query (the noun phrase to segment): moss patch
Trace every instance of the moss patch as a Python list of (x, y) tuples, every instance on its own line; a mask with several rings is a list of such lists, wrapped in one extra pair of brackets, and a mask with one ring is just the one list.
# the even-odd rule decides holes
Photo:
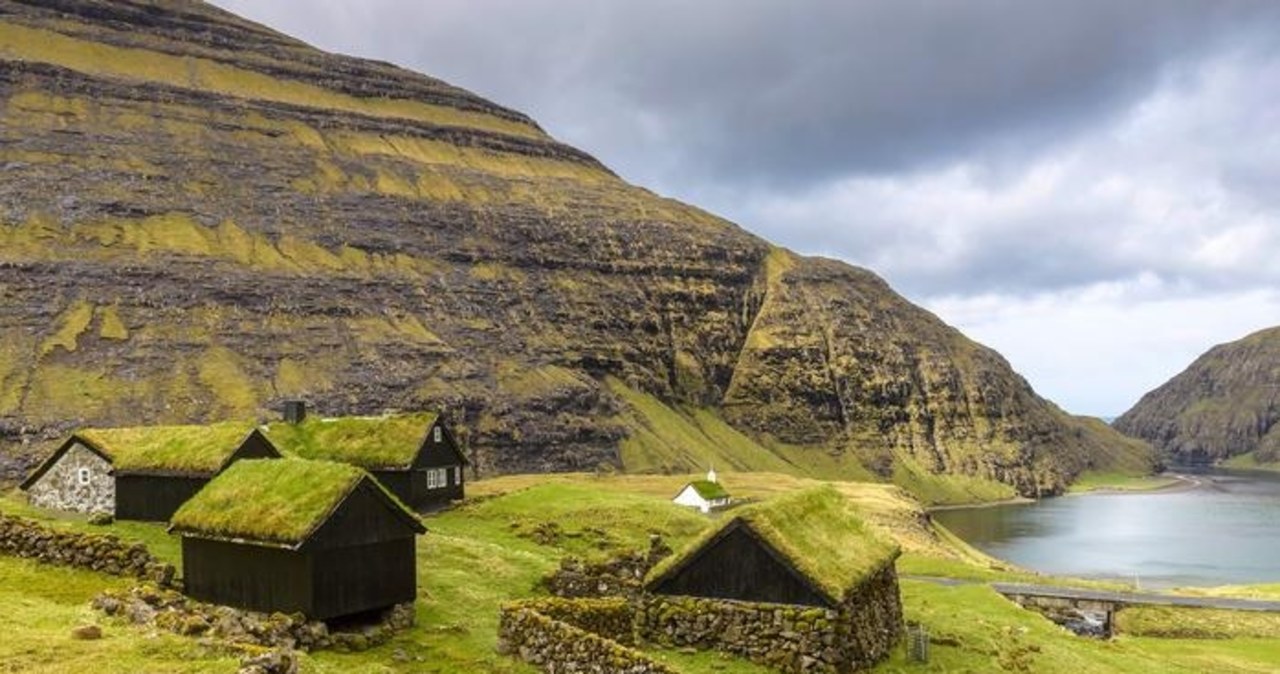
[(171, 521), (174, 532), (226, 538), (239, 538), (258, 542), (294, 545), (303, 542), (367, 475), (363, 470), (341, 463), (291, 459), (239, 461), (213, 480), (175, 513)]
[(169, 471), (211, 474), (219, 470), (238, 448), (254, 426), (249, 423), (220, 423), (202, 426), (190, 425), (81, 430), (76, 434), (111, 457), (115, 469), (121, 471)]
[(305, 458), (344, 462), (368, 469), (405, 468), (411, 465), (426, 440), (428, 430), (438, 419), (436, 412), (376, 417), (348, 417), (331, 419), (309, 418), (300, 424), (274, 423), (266, 427), (266, 435), (281, 451)]

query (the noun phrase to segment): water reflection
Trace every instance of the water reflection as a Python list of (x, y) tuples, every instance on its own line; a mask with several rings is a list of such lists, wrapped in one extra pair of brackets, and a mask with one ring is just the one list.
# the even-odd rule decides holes
[(1197, 486), (1184, 490), (1142, 494), (1094, 494), (1050, 499), (1035, 503), (936, 512), (934, 518), (966, 541), (992, 555), (1024, 567), (1048, 573), (1077, 576), (1137, 579), (1146, 587), (1280, 582), (1280, 475), (1217, 470), (1194, 474)]

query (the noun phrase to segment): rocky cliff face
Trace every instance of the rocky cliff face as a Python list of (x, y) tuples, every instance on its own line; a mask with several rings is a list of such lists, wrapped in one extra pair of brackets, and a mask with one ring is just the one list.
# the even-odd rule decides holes
[(1250, 335), (1238, 341), (1216, 346), (1197, 359), (1185, 370), (1158, 388), (1148, 393), (1132, 408), (1113, 423), (1118, 430), (1150, 442), (1171, 461), (1179, 463), (1211, 463), (1249, 452), (1261, 463), (1280, 461), (1280, 408), (1280, 328), (1271, 328)]
[(286, 398), (303, 397), (330, 414), (444, 405), (464, 430), (462, 439), (483, 471), (578, 469), (620, 463), (619, 442), (637, 431), (625, 392), (654, 396), (674, 414), (713, 414), (772, 448), (785, 447), (790, 470), (819, 474), (835, 455), (887, 475), (900, 462), (1005, 481), (1025, 493), (1054, 492), (1083, 468), (1146, 464), (1145, 452), (1104, 428), (1074, 420), (1037, 396), (1003, 359), (901, 298), (870, 272), (781, 250), (708, 213), (624, 183), (591, 156), (552, 139), (527, 117), (440, 81), (381, 63), (331, 55), (196, 1), (0, 0), (0, 434), (11, 443), (50, 437), (76, 425), (266, 416)]

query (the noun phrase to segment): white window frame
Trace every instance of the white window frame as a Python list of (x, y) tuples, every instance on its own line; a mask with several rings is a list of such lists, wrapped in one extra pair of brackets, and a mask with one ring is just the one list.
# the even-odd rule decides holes
[(462, 470), (461, 466), (454, 466), (454, 481), (455, 485), (462, 485)]
[(434, 442), (439, 443), (443, 442), (443, 432), (441, 427), (438, 425), (433, 428), (433, 436)]
[(91, 484), (91, 470), (86, 467), (82, 467), (77, 470), (77, 484), (81, 486), (86, 486)]

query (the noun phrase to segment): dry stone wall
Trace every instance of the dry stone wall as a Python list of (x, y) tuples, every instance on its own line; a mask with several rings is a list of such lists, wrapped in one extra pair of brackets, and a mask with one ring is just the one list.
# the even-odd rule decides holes
[(597, 674), (678, 674), (674, 670), (619, 642), (608, 635), (630, 640), (632, 610), (625, 600), (561, 600), (551, 599), (507, 604), (502, 607), (499, 621), (498, 652), (514, 656), (549, 673), (558, 674), (586, 673)]
[(107, 574), (147, 579), (165, 586), (173, 582), (176, 567), (155, 558), (143, 544), (125, 542), (112, 535), (87, 534), (50, 529), (32, 520), (0, 514), (0, 553), (38, 560), (46, 563), (77, 567)]
[(397, 633), (413, 626), (415, 619), (414, 605), (410, 603), (401, 604), (389, 609), (380, 622), (352, 631), (330, 631), (325, 622), (309, 620), (301, 614), (263, 613), (204, 603), (192, 600), (173, 590), (144, 584), (125, 591), (107, 590), (93, 599), (93, 606), (107, 615), (122, 618), (134, 624), (161, 629), (185, 636), (209, 638), (226, 643), (276, 649), (308, 651), (318, 650), (361, 651), (386, 643)]
[(842, 606), (839, 639), (845, 650), (845, 659), (852, 669), (869, 668), (888, 656), (891, 650), (902, 638), (904, 621), (897, 575), (893, 565), (888, 565), (865, 581), (860, 587), (850, 594)]
[(27, 490), (30, 504), (47, 509), (91, 513), (114, 513), (115, 501), (115, 481), (111, 473), (111, 464), (77, 442)]
[(896, 574), (893, 565), (888, 565), (851, 592), (838, 610), (818, 607), (747, 602), (707, 598), (649, 595), (640, 598), (634, 622), (638, 638), (665, 646), (727, 652), (784, 672), (831, 674), (869, 668), (887, 656), (902, 635), (902, 610)]
[(826, 674), (839, 672), (843, 654), (839, 642), (838, 611), (816, 607), (745, 602), (729, 600), (650, 595), (641, 599), (636, 617), (636, 629), (641, 638), (663, 646), (727, 652), (782, 671)]
[(659, 561), (673, 552), (660, 535), (652, 535), (648, 552), (630, 551), (603, 562), (588, 562), (575, 557), (563, 557), (559, 569), (542, 580), (542, 585), (553, 595), (570, 598), (583, 597), (634, 597), (640, 593), (643, 580), (650, 569)]

